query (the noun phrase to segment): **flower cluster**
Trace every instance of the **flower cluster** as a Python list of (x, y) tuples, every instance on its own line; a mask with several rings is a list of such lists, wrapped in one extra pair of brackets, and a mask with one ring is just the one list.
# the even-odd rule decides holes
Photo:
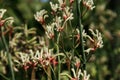
[[(85, 31), (84, 29), (82, 33), (84, 40), (87, 40), (85, 41), (84, 41), (84, 45), (90, 47), (84, 51), (87, 53), (91, 52), (89, 51), (94, 51), (98, 48), (102, 48), (103, 47), (103, 43), (102, 36), (100, 32), (98, 30), (94, 31), (91, 29), (89, 29), (90, 32), (92, 36), (88, 35)], [(76, 39), (77, 37), (76, 41), (78, 42), (80, 38), (80, 34), (79, 36), (80, 33), (78, 29), (76, 29), (77, 34), (76, 35)], [(88, 43), (85, 42), (87, 42), (88, 40)], [(89, 42), (89, 46), (88, 44)], [(92, 46), (91, 47), (91, 45), (92, 45)]]
[[(10, 46), (9, 46), (12, 50), (14, 52), (21, 52), (19, 51), (23, 52), (27, 52), (30, 48), (31, 49), (35, 50), (39, 48), (42, 43), (40, 44), (37, 43), (37, 39), (39, 39), (36, 35), (35, 37), (36, 33), (36, 28), (30, 28), (29, 30), (27, 25), (24, 26), (16, 27), (15, 26), (14, 31), (18, 31), (20, 32), (16, 32), (13, 36), (13, 37), (9, 42)], [(28, 36), (32, 35), (31, 36), (31, 37)]]
[[(89, 51), (94, 51), (98, 48), (102, 48), (103, 46), (103, 42), (101, 33), (97, 30), (95, 32), (91, 29), (88, 30), (91, 32), (91, 33), (93, 37), (90, 36), (85, 33), (84, 36), (84, 37), (89, 39), (90, 43), (89, 41), (89, 48), (84, 51), (87, 53), (91, 52)], [(91, 45), (93, 46), (90, 46)]]
[(19, 60), (14, 60), (15, 63), (19, 63), (17, 64), (23, 66), (25, 70), (26, 70), (31, 67), (36, 67), (38, 64), (42, 67), (40, 68), (44, 68), (50, 65), (56, 66), (58, 62), (57, 62), (56, 58), (53, 54), (53, 49), (49, 49), (47, 48), (49, 47), (45, 46), (43, 47), (42, 47), (40, 51), (38, 49), (36, 52), (32, 50), (29, 50), (28, 53), (24, 53), (20, 52), (16, 53), (18, 54), (17, 57), (19, 57)]
[[(48, 38), (50, 39), (54, 38), (54, 31), (57, 30), (55, 31), (59, 32), (63, 31), (65, 26), (66, 26), (67, 21), (72, 20), (73, 20), (73, 14), (71, 9), (67, 6), (66, 5), (65, 1), (63, 0), (58, 0), (59, 3), (57, 4), (53, 4), (55, 3), (50, 2), (50, 4), (52, 11), (53, 17), (54, 17), (49, 24), (46, 24), (45, 22), (45, 18), (48, 17), (47, 12), (46, 10), (41, 10), (40, 12), (36, 12), (36, 14), (34, 16), (36, 20), (42, 24), (44, 29), (45, 29), (46, 32), (45, 32)], [(62, 15), (59, 15), (60, 14)]]
[[(38, 35), (36, 35), (36, 28), (29, 28), (29, 30), (27, 25), (20, 27), (16, 27), (14, 28), (15, 32), (9, 42), (9, 46), (10, 52), (11, 54), (12, 52), (14, 57), (13, 62), (18, 65), (14, 65), (15, 67), (20, 66), (22, 66), (26, 72), (29, 68), (35, 69), (39, 67), (39, 68), (45, 71), (46, 74), (45, 75), (52, 80), (53, 78), (51, 74), (55, 75), (54, 76), (54, 80), (59, 80), (62, 78), (60, 77), (66, 75), (72, 80), (89, 80), (90, 75), (88, 74), (87, 73), (84, 67), (85, 64), (86, 66), (86, 61), (84, 62), (85, 59), (82, 59), (84, 53), (88, 53), (97, 49), (97, 48), (101, 48), (103, 45), (102, 37), (100, 32), (98, 30), (94, 31), (90, 29), (90, 35), (83, 29), (82, 31), (83, 26), (81, 26), (82, 24), (79, 25), (76, 23), (77, 28), (73, 26), (72, 21), (74, 18), (72, 3), (75, 1), (73, 0), (69, 0), (68, 5), (66, 2), (68, 1), (64, 0), (58, 0), (58, 3), (54, 4), (53, 2), (50, 2), (50, 6), (52, 11), (53, 12), (49, 13), (53, 15), (49, 16), (47, 11), (44, 9), (40, 11), (36, 12), (36, 14), (34, 14), (35, 20), (37, 20), (43, 27), (45, 31), (45, 36), (42, 37)], [(3, 24), (7, 24), (7, 26), (12, 26), (13, 20), (12, 16), (5, 19), (2, 19), (4, 14), (7, 11), (3, 9), (0, 9), (0, 28), (4, 25), (6, 30), (6, 26)], [(92, 0), (82, 0), (83, 4), (88, 8), (92, 10), (95, 6), (93, 6), (94, 4)], [(83, 51), (78, 50), (78, 49), (82, 44), (82, 47), (85, 47), (85, 51), (83, 48)], [(68, 69), (62, 70), (61, 67), (65, 65)], [(64, 73), (64, 71), (67, 71), (72, 74), (70, 74)], [(50, 21), (47, 23), (46, 18), (49, 18)], [(86, 55), (84, 56), (87, 60), (88, 55), (84, 54)], [(79, 69), (83, 66), (83, 70)], [(83, 55), (79, 54), (81, 51)], [(78, 29), (79, 26), (82, 29)], [(73, 68), (71, 70), (71, 67), (75, 67)], [(82, 41), (83, 43), (83, 44), (81, 43)], [(78, 17), (81, 18), (83, 17)], [(81, 31), (82, 33), (79, 32)], [(83, 42), (82, 40), (83, 38)], [(67, 41), (67, 45), (66, 43)], [(58, 79), (57, 77), (58, 75)]]

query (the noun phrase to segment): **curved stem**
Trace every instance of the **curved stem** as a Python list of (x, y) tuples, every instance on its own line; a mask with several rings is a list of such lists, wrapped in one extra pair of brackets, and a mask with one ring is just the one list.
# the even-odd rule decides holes
[(1, 35), (3, 43), (7, 52), (8, 65), (9, 65), (11, 73), (11, 77), (12, 79), (10, 80), (15, 80), (14, 71), (13, 72), (12, 60), (10, 52), (9, 54), (9, 49), (7, 44), (6, 41), (6, 40), (3, 33), (3, 27), (1, 27), (2, 37)]
[(83, 29), (81, 16), (82, 16), (80, 12), (81, 12), (80, 6), (81, 4), (80, 5), (81, 1), (80, 0), (76, 0), (76, 5), (77, 11), (78, 21), (77, 19), (79, 28), (80, 34), (80, 41), (82, 54), (83, 66), (84, 71), (86, 68), (86, 57), (84, 52), (84, 48), (83, 37), (82, 33)]

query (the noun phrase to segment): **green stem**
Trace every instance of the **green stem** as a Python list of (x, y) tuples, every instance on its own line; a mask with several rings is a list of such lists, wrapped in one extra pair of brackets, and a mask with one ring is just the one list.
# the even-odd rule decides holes
[(6, 40), (3, 33), (3, 27), (1, 27), (2, 37), (1, 35), (3, 43), (7, 52), (8, 65), (9, 65), (11, 73), (11, 77), (12, 79), (10, 80), (15, 80), (14, 71), (13, 72), (12, 60), (10, 52), (9, 54), (9, 49), (7, 44), (6, 41)]
[(52, 71), (54, 76), (54, 80), (57, 80), (54, 69), (53, 69), (51, 65), (49, 64), (50, 67)]
[(76, 5), (77, 11), (78, 21), (77, 19), (79, 28), (80, 34), (80, 39), (81, 47), (82, 51), (81, 49), (82, 53), (81, 51), (82, 54), (83, 66), (84, 71), (86, 68), (86, 57), (84, 52), (84, 48), (83, 37), (82, 33), (83, 29), (82, 22), (81, 15), (80, 11), (81, 12), (80, 6), (81, 4), (80, 5), (81, 1), (80, 0), (76, 0)]
[[(60, 75), (61, 67), (60, 56), (58, 56), (58, 80), (60, 80)], [(60, 33), (58, 33), (57, 42), (57, 53), (59, 53), (59, 46), (58, 48), (59, 43)]]

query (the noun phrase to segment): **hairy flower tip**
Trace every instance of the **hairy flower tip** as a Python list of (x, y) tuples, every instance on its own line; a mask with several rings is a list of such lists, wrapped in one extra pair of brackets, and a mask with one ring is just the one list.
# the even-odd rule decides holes
[(85, 5), (88, 9), (93, 10), (95, 8), (93, 0), (83, 0), (83, 5)]
[[(76, 72), (74, 68), (70, 69), (72, 70), (73, 76), (72, 80), (89, 80), (90, 76), (91, 75), (87, 74), (87, 71), (85, 69), (82, 73), (81, 69), (80, 69)], [(83, 79), (80, 79), (81, 78)]]
[(61, 8), (64, 8), (65, 6), (65, 0), (58, 0), (59, 3)]
[(90, 76), (89, 73), (88, 75), (86, 70), (85, 69), (83, 73), (81, 73), (82, 79), (83, 80), (89, 80)]
[(30, 59), (29, 55), (21, 52), (19, 53), (20, 57), (21, 61), (22, 61), (22, 65), (25, 65), (29, 62), (31, 61), (29, 61)]
[(0, 20), (2, 18), (4, 14), (7, 10), (5, 9), (0, 9)]
[(64, 30), (63, 29), (62, 25), (63, 19), (62, 18), (57, 16), (55, 22), (53, 23), (55, 27), (55, 30), (60, 31)]
[(44, 37), (39, 37), (39, 42), (41, 46), (44, 46), (45, 45), (45, 41)]
[(80, 66), (80, 61), (76, 56), (75, 59), (75, 64), (76, 68), (79, 68)]
[(75, 69), (73, 68), (71, 69), (75, 80), (80, 80), (80, 76), (82, 73), (80, 68), (79, 71), (76, 73)]
[(49, 39), (53, 39), (54, 37), (54, 22), (53, 24), (49, 25), (46, 26), (46, 32), (45, 32), (47, 36)]
[[(69, 7), (65, 7), (64, 11), (65, 9), (65, 12), (63, 14), (64, 19), (66, 20), (70, 20), (74, 19), (73, 14), (70, 10), (70, 8)], [(66, 16), (66, 17), (65, 18), (65, 16)]]
[(51, 1), (50, 3), (51, 8), (55, 13), (57, 11), (59, 7), (58, 4), (53, 4)]
[(36, 20), (42, 24), (45, 24), (45, 18), (47, 18), (48, 17), (47, 12), (47, 11), (43, 9), (44, 10), (42, 10), (38, 12), (36, 12), (36, 14), (34, 16)]

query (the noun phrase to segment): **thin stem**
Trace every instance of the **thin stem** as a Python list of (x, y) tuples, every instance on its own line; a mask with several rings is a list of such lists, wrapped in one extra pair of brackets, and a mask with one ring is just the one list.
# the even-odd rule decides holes
[(84, 48), (83, 37), (82, 33), (83, 29), (82, 23), (81, 19), (82, 21), (81, 17), (81, 15), (80, 11), (81, 13), (80, 4), (81, 6), (80, 2), (82, 2), (80, 0), (76, 0), (76, 5), (77, 11), (78, 21), (77, 19), (79, 28), (80, 34), (80, 42), (82, 51), (81, 49), (82, 53), (83, 67), (84, 71), (86, 68), (86, 57), (84, 52)]
[[(61, 66), (60, 56), (58, 56), (58, 80), (60, 80), (60, 76)], [(60, 33), (58, 33), (57, 42), (57, 53), (59, 53), (59, 46), (58, 48), (59, 43)]]
[(15, 80), (14, 72), (13, 70), (12, 61), (11, 54), (9, 52), (8, 44), (7, 46), (6, 40), (3, 33), (3, 27), (1, 27), (2, 36), (2, 40), (4, 45), (7, 52), (8, 65), (9, 65), (11, 73), (11, 77), (12, 79), (10, 80)]
[(73, 43), (72, 48), (72, 53), (74, 57), (75, 49), (75, 45), (74, 36), (75, 28), (73, 31), (72, 27), (73, 29), (71, 21), (69, 19), (69, 25), (72, 31), (71, 30), (72, 34), (72, 45)]
[(50, 67), (52, 71), (54, 76), (54, 80), (57, 80), (54, 69), (53, 69), (51, 65), (49, 64)]

